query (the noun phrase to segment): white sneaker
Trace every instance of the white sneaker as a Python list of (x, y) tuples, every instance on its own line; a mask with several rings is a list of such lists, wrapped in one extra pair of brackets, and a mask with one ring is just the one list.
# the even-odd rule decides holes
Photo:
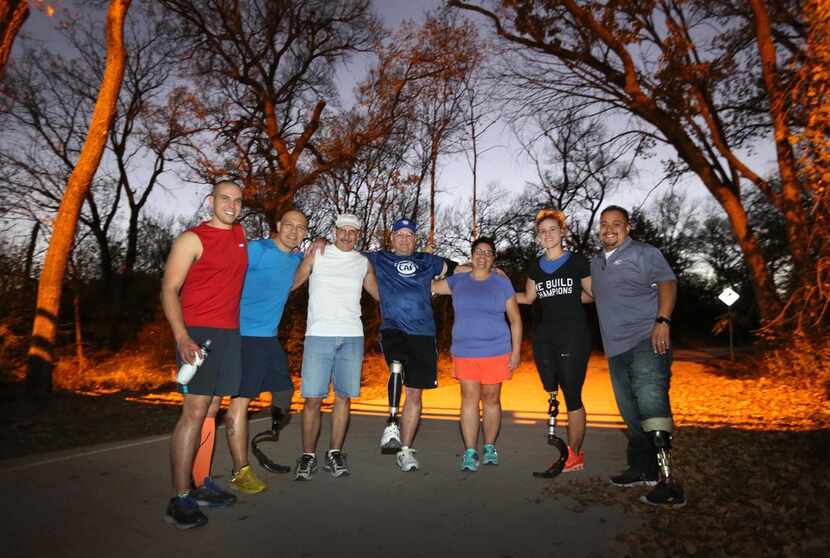
[(415, 456), (416, 450), (411, 448), (403, 448), (396, 454), (396, 462), (400, 469), (405, 472), (419, 469), (419, 463)]
[(401, 448), (401, 439), (399, 427), (396, 423), (392, 422), (387, 425), (383, 431), (380, 442), (380, 446), (382, 450), (389, 450), (396, 451)]

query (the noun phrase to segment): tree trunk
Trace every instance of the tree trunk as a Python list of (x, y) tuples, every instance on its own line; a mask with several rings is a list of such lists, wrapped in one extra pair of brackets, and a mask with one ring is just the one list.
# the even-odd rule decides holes
[(30, 234), (30, 238), (26, 253), (23, 281), (24, 286), (28, 285), (32, 275), (33, 261), (40, 229), (41, 225), (40, 221), (36, 221)]
[(430, 223), (429, 234), (427, 242), (427, 251), (431, 253), (434, 251), (435, 227), (436, 213), (435, 202), (437, 183), (436, 175), (438, 151), (438, 144), (437, 140), (433, 139), (431, 152), (430, 187)]
[(771, 34), (771, 25), (765, 5), (761, 0), (750, 0), (755, 19), (756, 41), (762, 64), (762, 76), (770, 103), (769, 109), (773, 127), (782, 197), (781, 208), (785, 216), (787, 236), (796, 270), (796, 275), (810, 274), (812, 263), (808, 241), (809, 235), (805, 234), (806, 220), (797, 176), (795, 159), (785, 104), (785, 92), (778, 86), (777, 53)]
[(83, 348), (83, 341), (81, 317), (80, 303), (81, 291), (81, 283), (76, 275), (72, 280), (73, 286), (73, 297), (74, 327), (76, 351), (77, 365), (79, 370), (83, 371), (87, 365)]
[(17, 34), (29, 15), (29, 4), (28, 0), (0, 0), (0, 82), (3, 79), (6, 65), (10, 56), (15, 38)]
[(54, 348), (57, 322), (64, 277), (68, 258), (76, 231), (81, 207), (100, 162), (114, 117), (125, 68), (126, 56), (124, 41), (124, 22), (131, 0), (111, 0), (107, 14), (106, 37), (107, 58), (102, 81), (86, 140), (69, 180), (54, 223), (53, 230), (39, 283), (35, 317), (30, 348), (28, 353), (27, 390), (32, 395), (48, 394), (52, 388), (52, 373), (55, 362)]

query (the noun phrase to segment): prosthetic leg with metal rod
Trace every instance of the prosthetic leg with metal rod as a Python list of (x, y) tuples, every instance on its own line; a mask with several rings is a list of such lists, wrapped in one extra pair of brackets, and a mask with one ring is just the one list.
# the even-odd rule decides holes
[(389, 409), (389, 418), (386, 426), (383, 432), (380, 443), (381, 452), (385, 454), (397, 453), (401, 446), (401, 439), (400, 430), (398, 424), (398, 407), (402, 390), (402, 384), (403, 366), (401, 362), (393, 360), (390, 365), (390, 373), (387, 387), (388, 391)]
[(290, 403), (293, 392), (293, 387), (279, 394), (287, 394), (287, 397), (281, 397), (287, 401), (277, 401), (277, 394), (272, 395), (271, 420), (271, 429), (261, 432), (253, 437), (251, 444), (252, 453), (263, 468), (273, 473), (279, 473), (283, 474), (291, 471), (291, 466), (283, 465), (274, 462), (259, 448), (259, 444), (263, 442), (277, 442), (279, 439), (279, 433), (290, 421)]
[(559, 405), (556, 396), (556, 391), (551, 391), (549, 395), (547, 439), (548, 444), (556, 447), (559, 453), (559, 458), (552, 463), (545, 471), (537, 472), (533, 472), (533, 476), (539, 478), (551, 478), (555, 477), (561, 473), (567, 460), (569, 452), (567, 444), (560, 438), (556, 434), (556, 422), (559, 409)]
[(671, 419), (648, 419), (643, 422), (643, 428), (656, 449), (660, 480), (656, 486), (647, 494), (641, 497), (641, 501), (648, 504), (672, 508), (679, 508), (686, 505), (686, 500), (683, 489), (672, 474), (671, 451), (671, 432), (667, 430), (648, 430), (655, 426), (652, 422), (659, 422), (659, 426), (666, 427), (664, 423), (668, 420), (670, 424)]

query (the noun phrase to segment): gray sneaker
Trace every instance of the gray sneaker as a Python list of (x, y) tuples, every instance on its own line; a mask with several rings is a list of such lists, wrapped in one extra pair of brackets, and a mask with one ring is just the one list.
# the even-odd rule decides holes
[(407, 472), (419, 469), (419, 462), (415, 456), (416, 450), (409, 448), (403, 448), (396, 454), (396, 460), (397, 464), (402, 471)]
[(297, 459), (297, 463), (295, 471), (295, 480), (301, 481), (302, 480), (311, 480), (318, 467), (316, 455), (303, 454)]
[(350, 476), (350, 470), (347, 463), (346, 455), (339, 450), (329, 450), (326, 454), (324, 469), (330, 473), (332, 477)]

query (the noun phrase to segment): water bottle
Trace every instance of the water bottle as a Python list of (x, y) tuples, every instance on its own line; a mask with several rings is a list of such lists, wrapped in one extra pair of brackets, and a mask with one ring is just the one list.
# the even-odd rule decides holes
[(200, 346), (200, 350), (196, 353), (193, 364), (185, 362), (178, 371), (176, 379), (177, 383), (181, 384), (183, 393), (188, 393), (187, 385), (195, 374), (198, 368), (204, 361), (207, 356), (211, 342), (210, 338)]

